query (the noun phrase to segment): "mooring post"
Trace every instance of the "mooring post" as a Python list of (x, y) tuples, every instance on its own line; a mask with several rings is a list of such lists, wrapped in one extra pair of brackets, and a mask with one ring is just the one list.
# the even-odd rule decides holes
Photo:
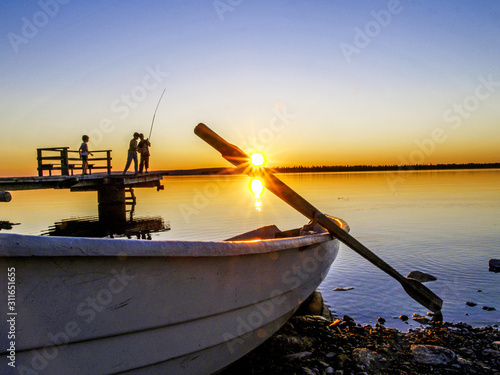
[(111, 150), (108, 150), (106, 151), (107, 155), (106, 157), (107, 161), (107, 173), (110, 174), (111, 174)]
[(10, 192), (6, 191), (0, 191), (0, 202), (10, 202), (12, 198)]
[(63, 147), (60, 152), (61, 156), (61, 175), (69, 176), (69, 170), (68, 151), (68, 147)]
[(42, 151), (41, 149), (37, 149), (37, 164), (38, 174), (40, 177), (43, 176), (42, 161)]

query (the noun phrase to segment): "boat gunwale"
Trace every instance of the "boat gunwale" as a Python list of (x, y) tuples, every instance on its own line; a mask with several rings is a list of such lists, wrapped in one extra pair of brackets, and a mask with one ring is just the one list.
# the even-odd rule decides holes
[(334, 239), (328, 232), (302, 236), (286, 238), (238, 241), (184, 241), (178, 240), (146, 241), (122, 239), (107, 239), (60, 237), (48, 237), (14, 234), (0, 234), (0, 257), (62, 257), (66, 256), (75, 257), (86, 256), (123, 257), (197, 257), (232, 256), (275, 252), (283, 249), (300, 248), (323, 243)]
[[(230, 241), (172, 240), (147, 241), (128, 239), (67, 237), (52, 237), (7, 233), (0, 233), (0, 258), (25, 257), (81, 257), (90, 256), (95, 257), (99, 256), (106, 257), (205, 257), (232, 256), (267, 253), (294, 248), (300, 249), (337, 239), (320, 227), (321, 233), (316, 233), (293, 237), (261, 239)], [(343, 219), (335, 218), (336, 222), (347, 232), (350, 228)]]

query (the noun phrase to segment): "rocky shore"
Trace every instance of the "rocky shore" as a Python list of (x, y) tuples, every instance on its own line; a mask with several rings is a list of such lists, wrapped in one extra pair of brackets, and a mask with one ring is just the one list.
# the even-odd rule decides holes
[(341, 319), (328, 319), (322, 316), (305, 315), (292, 317), (279, 331), (262, 345), (223, 371), (222, 375), (264, 375), (268, 374), (299, 375), (325, 375), (408, 374), (500, 374), (500, 332), (497, 327), (488, 327), (474, 328), (464, 323), (431, 322), (421, 328), (411, 329), (407, 332), (385, 327), (382, 319), (374, 326), (357, 324), (352, 318), (345, 316)]

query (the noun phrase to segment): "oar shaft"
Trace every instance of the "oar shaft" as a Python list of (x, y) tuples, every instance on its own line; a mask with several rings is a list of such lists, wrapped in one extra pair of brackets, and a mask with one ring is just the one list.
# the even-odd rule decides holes
[(348, 246), (358, 254), (395, 279), (400, 283), (408, 295), (427, 308), (434, 312), (440, 311), (442, 307), (442, 300), (424, 285), (415, 280), (408, 279), (403, 276), (391, 266), (330, 219), (326, 216), (275, 176), (266, 170), (263, 170), (259, 175), (264, 181), (266, 188), (305, 216), (312, 220), (317, 220), (317, 223), (326, 229), (335, 237)]
[[(237, 167), (247, 167), (247, 173), (253, 176), (257, 176), (263, 179), (266, 187), (270, 191), (311, 220), (317, 220), (319, 224), (329, 231), (333, 235), (366, 259), (375, 264), (389, 274), (400, 281), (404, 277), (393, 268), (349, 234), (325, 216), (316, 208), (273, 174), (264, 169), (255, 169), (251, 167), (248, 155), (236, 146), (229, 143), (204, 124), (199, 124), (195, 129), (195, 134), (197, 135), (221, 153), (223, 157)], [(364, 251), (357, 251), (361, 249)]]
[(347, 232), (341, 228), (327, 217), (278, 178), (264, 169), (257, 175), (264, 180), (266, 188), (311, 220), (317, 220), (318, 224), (322, 226), (326, 229), (334, 236), (362, 256), (395, 278), (399, 281), (404, 278), (401, 274), (371, 251)]
[(195, 129), (196, 134), (220, 152), (225, 159), (252, 176), (257, 176), (263, 178), (266, 188), (298, 211), (311, 220), (315, 220), (333, 235), (360, 255), (385, 272), (397, 280), (411, 297), (424, 306), (435, 312), (440, 311), (442, 304), (442, 300), (426, 287), (417, 281), (405, 278), (387, 263), (363, 245), (298, 194), (266, 169), (262, 168), (253, 168), (250, 163), (250, 159), (246, 153), (234, 145), (230, 144), (205, 125), (200, 123)]

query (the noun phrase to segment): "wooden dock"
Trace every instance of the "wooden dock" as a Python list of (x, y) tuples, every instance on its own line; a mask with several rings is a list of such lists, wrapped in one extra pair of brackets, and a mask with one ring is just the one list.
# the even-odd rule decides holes
[(91, 175), (74, 175), (42, 176), (20, 177), (6, 177), (0, 178), (0, 190), (9, 191), (27, 190), (48, 189), (70, 189), (70, 191), (97, 191), (111, 187), (120, 187), (124, 188), (135, 187), (155, 187), (159, 190), (163, 189), (161, 182), (163, 176), (170, 174), (170, 171), (153, 171), (148, 173), (138, 174), (128, 173), (124, 175), (120, 172), (114, 172), (110, 174), (104, 173), (95, 173)]
[[(156, 171), (136, 175), (131, 173), (124, 174), (117, 172), (109, 174), (107, 173), (95, 173), (91, 175), (74, 175), (19, 177), (12, 177), (0, 178), (0, 191), (11, 191), (45, 189), (68, 189), (71, 191), (97, 191), (99, 219), (103, 221), (117, 220), (122, 221), (126, 221), (126, 210), (127, 200), (133, 199), (133, 203), (135, 204), (134, 188), (148, 188), (155, 187), (159, 190), (163, 190), (164, 186), (161, 183), (163, 176), (169, 174), (169, 171)], [(128, 191), (132, 197), (125, 196)]]
[[(136, 187), (156, 187), (158, 191), (164, 188), (160, 181), (169, 171), (158, 171), (141, 174), (125, 174), (111, 171), (111, 150), (93, 150), (88, 160), (88, 174), (75, 175), (74, 171), (82, 168), (82, 162), (79, 156), (79, 151), (71, 150), (67, 147), (37, 148), (37, 166), (38, 176), (28, 177), (14, 177), (0, 178), (0, 192), (4, 193), (5, 201), (9, 201), (6, 195), (9, 191), (22, 190), (47, 189), (70, 189), (70, 191), (97, 191), (99, 203), (108, 203), (125, 202), (125, 189), (132, 189)], [(95, 171), (105, 170), (106, 172), (95, 173)], [(79, 157), (70, 157), (74, 153)], [(48, 172), (49, 176), (44, 176), (44, 172)], [(60, 175), (52, 175), (56, 172)]]
[(116, 186), (126, 188), (144, 187), (147, 188), (155, 187), (159, 190), (164, 190), (161, 181), (164, 176), (209, 175), (226, 175), (235, 173), (234, 168), (204, 168), (202, 169), (180, 170), (166, 170), (150, 171), (146, 173), (136, 175), (129, 172), (125, 175), (121, 172), (113, 172), (109, 174), (104, 172), (87, 175), (68, 175), (46, 176), (8, 177), (0, 177), (0, 191), (10, 191), (46, 189), (70, 189), (70, 191), (97, 191), (108, 186)]
[[(38, 176), (22, 177), (6, 177), (0, 178), (0, 202), (9, 202), (11, 198), (10, 191), (45, 189), (68, 189), (72, 191), (96, 191), (98, 194), (99, 210), (109, 206), (120, 207), (119, 210), (125, 212), (126, 199), (126, 192), (130, 192), (133, 197), (127, 197), (135, 202), (135, 197), (133, 193), (133, 188), (149, 188), (154, 187), (162, 191), (164, 187), (161, 183), (163, 176), (170, 175), (224, 173), (225, 168), (216, 168), (192, 170), (176, 170), (170, 171), (166, 170), (152, 171), (137, 174), (117, 172), (112, 172), (111, 158), (111, 150), (92, 150), (92, 155), (88, 159), (88, 168), (89, 174), (75, 174), (75, 171), (82, 170), (82, 165), (80, 157), (72, 157), (73, 153), (79, 155), (79, 151), (71, 150), (67, 147), (37, 148), (37, 166)], [(48, 176), (43, 174), (48, 171)]]
[(133, 188), (155, 188), (159, 191), (164, 189), (161, 181), (165, 175), (210, 174), (225, 170), (222, 168), (218, 168), (191, 170), (162, 170), (136, 174), (132, 173), (112, 172), (111, 159), (111, 150), (105, 150), (91, 151), (95, 156), (88, 158), (88, 168), (89, 174), (78, 174), (78, 170), (82, 170), (81, 158), (77, 157), (72, 157), (73, 153), (79, 155), (78, 151), (71, 150), (67, 147), (37, 148), (37, 166), (38, 176), (20, 177), (6, 177), (0, 178), (0, 202), (8, 202), (12, 199), (9, 191), (48, 189), (68, 189), (73, 192), (90, 191), (97, 191), (99, 220), (100, 223), (111, 222), (126, 222), (126, 205), (136, 205), (136, 199)]

